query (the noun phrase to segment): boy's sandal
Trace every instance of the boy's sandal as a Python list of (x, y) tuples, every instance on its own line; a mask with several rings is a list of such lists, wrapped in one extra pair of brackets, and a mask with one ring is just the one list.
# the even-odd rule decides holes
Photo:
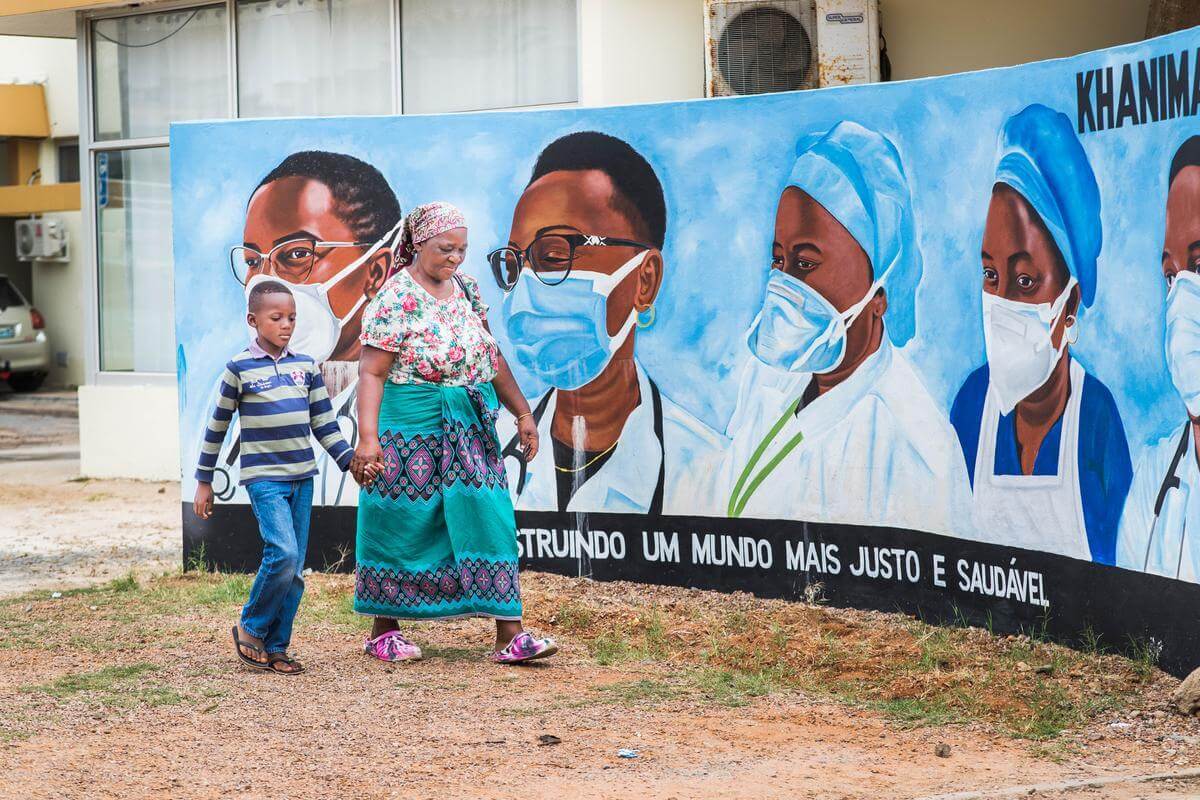
[(238, 627), (235, 625), (232, 629), (232, 634), (235, 645), (235, 653), (238, 659), (245, 665), (254, 669), (263, 670), (267, 670), (272, 669), (269, 661), (257, 661), (243, 653), (242, 648), (250, 650), (257, 654), (266, 655), (264, 649), (249, 641), (241, 639), (238, 634)]
[[(268, 654), (268, 666), (270, 670), (279, 674), (288, 675), (296, 675), (304, 672), (304, 667), (302, 664), (291, 657), (285, 652)], [(276, 664), (285, 664), (292, 669), (279, 669)]]

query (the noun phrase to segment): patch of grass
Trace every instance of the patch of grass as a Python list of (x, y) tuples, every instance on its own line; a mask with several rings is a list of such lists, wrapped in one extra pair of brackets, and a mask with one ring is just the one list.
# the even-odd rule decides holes
[(769, 671), (747, 672), (725, 669), (708, 668), (700, 671), (692, 677), (694, 682), (710, 701), (720, 705), (733, 707), (746, 705), (751, 698), (763, 696), (778, 691), (782, 688), (779, 675)]
[(666, 660), (669, 655), (670, 647), (668, 640), (666, 623), (661, 612), (653, 607), (649, 612), (640, 615), (632, 624), (619, 629), (607, 630), (588, 642), (589, 653), (597, 663), (606, 666), (630, 662), (649, 662)]
[(592, 687), (592, 691), (599, 694), (608, 702), (624, 706), (644, 704), (655, 704), (674, 699), (686, 693), (685, 688), (662, 681), (643, 679), (635, 681), (621, 682), (596, 687)]
[(342, 592), (329, 592), (314, 588), (315, 590), (307, 591), (300, 608), (298, 624), (307, 624), (313, 622), (329, 623), (353, 632), (363, 632), (370, 626), (370, 618), (353, 612), (353, 594)]
[(581, 604), (573, 602), (568, 602), (558, 609), (553, 618), (553, 622), (567, 632), (574, 632), (585, 631), (592, 626), (594, 618), (593, 613)]
[(59, 678), (51, 683), (21, 688), (24, 692), (40, 692), (61, 700), (70, 698), (74, 695), (84, 692), (115, 692), (122, 683), (158, 669), (155, 665), (145, 662), (122, 666), (110, 666), (94, 672), (69, 674)]
[(144, 683), (141, 679), (151, 673), (158, 671), (159, 667), (145, 661), (128, 665), (110, 666), (91, 672), (67, 674), (47, 684), (21, 687), (21, 692), (45, 694), (59, 701), (69, 701), (82, 698), (96, 702), (107, 707), (128, 709), (140, 706), (160, 706), (180, 704), (184, 699), (181, 694), (167, 686)]
[(928, 700), (921, 698), (897, 698), (867, 704), (868, 706), (880, 711), (904, 728), (912, 728), (944, 725), (960, 721), (960, 716), (945, 700), (937, 699)]
[(193, 593), (194, 599), (197, 604), (209, 606), (217, 606), (240, 605), (245, 603), (254, 579), (253, 575), (238, 573), (218, 575), (218, 582), (205, 582), (200, 584)]
[(1149, 680), (1155, 671), (1162, 651), (1162, 643), (1152, 638), (1145, 640), (1140, 640), (1130, 637), (1130, 645), (1126, 655), (1131, 661), (1134, 669), (1140, 680), (1145, 681)]
[(206, 573), (212, 571), (207, 556), (207, 542), (201, 542), (189, 555), (184, 564), (184, 571), (189, 572)]
[(133, 571), (126, 575), (127, 576), (110, 581), (105, 588), (113, 592), (119, 593), (136, 591), (141, 588)]
[(85, 496), (85, 502), (98, 502), (112, 498), (111, 494), (103, 492), (97, 492)]
[(1006, 720), (1013, 735), (1019, 738), (1042, 740), (1055, 738), (1068, 728), (1081, 722), (1084, 717), (1083, 709), (1071, 701), (1062, 687), (1047, 681), (1037, 681), (1030, 694), (1026, 711), (1019, 716), (1011, 716)]

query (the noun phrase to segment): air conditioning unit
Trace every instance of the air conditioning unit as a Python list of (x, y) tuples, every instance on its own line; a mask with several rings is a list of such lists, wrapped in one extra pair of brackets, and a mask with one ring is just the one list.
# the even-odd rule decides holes
[(879, 81), (880, 67), (878, 0), (706, 0), (706, 95), (711, 96), (744, 95)]
[(67, 232), (61, 220), (50, 218), (32, 218), (27, 220), (17, 220), (15, 224), (16, 254), (19, 261), (65, 261), (69, 259)]

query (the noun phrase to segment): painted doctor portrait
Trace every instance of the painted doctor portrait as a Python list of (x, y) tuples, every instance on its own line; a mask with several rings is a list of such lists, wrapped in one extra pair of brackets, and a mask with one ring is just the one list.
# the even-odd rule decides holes
[(1169, 376), (1178, 396), (1178, 422), (1173, 430), (1151, 446), (1139, 461), (1121, 519), (1117, 565), (1195, 582), (1200, 579), (1200, 136), (1192, 136), (1178, 148), (1169, 167), (1161, 267), (1166, 299), (1160, 311), (1165, 323), (1165, 355)]
[(562, 136), (544, 148), (514, 209), (508, 243), (488, 254), (493, 274), (504, 292), (503, 320), (515, 360), (545, 391), (529, 400), (544, 445), (527, 465), (511, 432), (499, 432), (517, 510), (601, 511), (633, 513), (697, 513), (712, 503), (697, 493), (694, 480), (719, 450), (721, 437), (667, 397), (637, 360), (637, 335), (655, 325), (657, 299), (669, 268), (663, 252), (668, 218), (662, 186), (650, 163), (628, 143), (603, 133), (587, 131)]
[(900, 526), (942, 533), (955, 532), (969, 503), (969, 490), (951, 426), (900, 349), (915, 333), (913, 303), (922, 268), (908, 181), (899, 151), (885, 135), (854, 122), (846, 121), (802, 141), (776, 210), (769, 276), (762, 307), (746, 338), (751, 354), (742, 376), (737, 405), (726, 433), (734, 440), (724, 470), (728, 515)]
[[(293, 152), (262, 179), (248, 200), (242, 242), (230, 248), (228, 261), (234, 277), (249, 292), (258, 283), (269, 280), (285, 282), (297, 304), (296, 326), (288, 349), (313, 357), (320, 365), (341, 429), (353, 447), (356, 439), (355, 404), (362, 310), (386, 280), (392, 262), (391, 241), (401, 220), (400, 202), (377, 168), (351, 155), (321, 151)], [(325, 462), (326, 454), (321, 454), (315, 500), (317, 504), (354, 504), (358, 493), (345, 474)], [(225, 440), (227, 449), (217, 461), (228, 480), (215, 483), (219, 498), (228, 499), (235, 489), (240, 426)]]
[(1102, 237), (1099, 190), (1090, 164), (1068, 117), (1043, 105), (1031, 105), (1009, 118), (1000, 132), (994, 183), (983, 233), (981, 296), (986, 362), (969, 375), (955, 398), (951, 415), (972, 480), (977, 531), (981, 540), (1113, 564), (1118, 523), (1131, 478), (1131, 464), (1123, 425), (1111, 392), (1076, 359), (1070, 350), (1081, 335), (1080, 317), (1095, 299)]

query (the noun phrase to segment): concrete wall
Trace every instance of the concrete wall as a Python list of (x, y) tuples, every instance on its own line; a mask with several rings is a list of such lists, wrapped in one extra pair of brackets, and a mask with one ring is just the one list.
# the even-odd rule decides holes
[(881, 29), (886, 39), (893, 81), (1010, 65), (1070, 55), (1143, 39), (1146, 27), (1149, 0), (944, 0), (880, 0)]
[(704, 3), (697, 0), (580, 0), (580, 101), (582, 105), (609, 105), (686, 99), (704, 96)]
[[(86, 316), (84, 306), (85, 253), (81, 212), (71, 211), (49, 214), (65, 223), (70, 243), (70, 261), (62, 263), (35, 263), (31, 265), (32, 301), (45, 316), (52, 350), (52, 367), (46, 384), (53, 386), (75, 386), (85, 383)], [(0, 83), (37, 82), (44, 84), (51, 127), (51, 139), (45, 140), (39, 149), (39, 164), (43, 183), (57, 183), (57, 140), (78, 137), (77, 44), (71, 40), (0, 36)], [(2, 260), (8, 261), (12, 254), (5, 252)]]
[(0, 83), (39, 82), (45, 84), (52, 138), (73, 137), (78, 135), (78, 94), (76, 64), (76, 43), (72, 40), (11, 36), (0, 36)]
[(87, 385), (79, 387), (81, 475), (88, 477), (132, 477), (151, 480), (179, 480), (180, 474), (177, 390), (170, 386), (128, 385)]

